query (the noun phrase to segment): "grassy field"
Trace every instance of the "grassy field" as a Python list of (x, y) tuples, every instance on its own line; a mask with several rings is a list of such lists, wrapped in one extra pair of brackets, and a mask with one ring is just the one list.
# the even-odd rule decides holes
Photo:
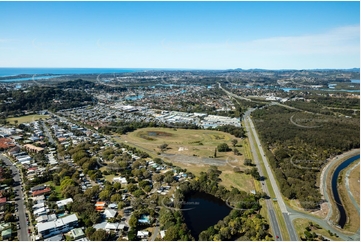
[[(304, 237), (304, 234), (305, 228), (309, 226), (309, 222), (313, 222), (311, 220), (298, 218), (299, 219), (295, 219), (293, 222), (296, 232), (300, 237)], [(311, 230), (311, 232), (315, 232), (316, 234), (320, 234), (326, 237), (336, 241), (340, 241), (343, 240), (334, 236), (330, 236), (326, 229), (322, 229), (324, 228), (318, 229), (315, 228)]]
[[(55, 188), (55, 191), (59, 200), (64, 199), (61, 194), (60, 186), (55, 186), (54, 182), (53, 181), (49, 181), (45, 183), (42, 184), (45, 184), (49, 186), (51, 186)], [(40, 185), (42, 185), (41, 183)]]
[(360, 206), (360, 184), (359, 179), (360, 181), (360, 165), (359, 165), (353, 169), (350, 174), (349, 179), (349, 183), (350, 189), (355, 199)]
[(220, 184), (224, 186), (228, 189), (231, 189), (231, 186), (243, 191), (248, 192), (255, 189), (254, 183), (254, 179), (250, 176), (252, 175), (247, 175), (243, 173), (236, 173), (232, 171), (223, 171), (220, 177), (222, 181)]
[[(124, 142), (148, 153), (153, 157), (159, 157), (191, 172), (197, 176), (203, 171), (207, 171), (210, 165), (201, 161), (197, 163), (187, 162), (187, 159), (202, 158), (206, 158), (213, 157), (217, 146), (222, 143), (227, 143), (229, 147), (233, 149), (232, 140), (237, 139), (238, 141), (236, 147), (242, 155), (236, 156), (233, 151), (227, 152), (217, 152), (217, 159), (221, 165), (217, 168), (223, 172), (220, 176), (222, 180), (221, 184), (229, 190), (232, 186), (244, 191), (248, 192), (255, 189), (254, 179), (249, 175), (242, 173), (235, 173), (232, 167), (238, 167), (242, 170), (249, 168), (243, 165), (245, 155), (244, 140), (238, 139), (234, 136), (224, 132), (207, 130), (195, 130), (164, 128), (144, 128), (120, 137), (113, 136), (115, 141), (120, 142)], [(171, 157), (166, 157), (157, 155), (161, 152), (159, 146), (165, 143), (168, 144), (168, 149), (163, 153), (167, 154), (182, 155), (183, 161), (176, 160)]]
[(14, 124), (16, 119), (18, 122), (18, 124), (25, 123), (33, 122), (33, 121), (41, 119), (39, 118), (45, 119), (51, 117), (47, 115), (27, 115), (25, 116), (16, 117), (12, 118), (8, 118), (6, 119), (9, 123)]
[[(159, 147), (163, 144), (168, 144), (167, 150), (163, 152), (167, 154), (178, 154), (202, 157), (213, 157), (217, 146), (222, 143), (227, 143), (232, 148), (231, 140), (236, 139), (235, 137), (227, 133), (218, 131), (202, 130), (175, 129), (169, 128), (143, 128), (145, 129), (140, 129), (126, 135), (122, 135), (121, 139), (137, 146), (144, 147), (154, 153), (162, 152)], [(224, 159), (228, 157), (233, 158), (241, 159), (242, 156), (236, 156), (231, 152), (217, 152), (217, 158)], [(242, 147), (237, 147), (238, 148), (242, 154)], [(236, 140), (240, 142), (240, 138)]]

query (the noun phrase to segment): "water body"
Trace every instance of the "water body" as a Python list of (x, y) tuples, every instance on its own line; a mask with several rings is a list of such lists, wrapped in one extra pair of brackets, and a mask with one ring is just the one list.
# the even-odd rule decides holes
[(133, 68), (129, 69), (125, 68), (0, 68), (0, 77), (10, 76), (14, 76), (22, 74), (28, 74), (32, 75), (37, 74), (35, 75), (52, 74), (62, 75), (71, 74), (103, 74), (110, 73), (108, 74), (116, 73), (139, 72), (141, 72), (146, 70), (150, 70), (152, 69), (147, 69)]
[(61, 77), (65, 75), (57, 75), (55, 76), (39, 76), (23, 78), (16, 78), (12, 79), (0, 80), (0, 82), (18, 82), (34, 80), (39, 80), (50, 79), (58, 77)]
[(360, 158), (360, 155), (357, 155), (346, 160), (340, 165), (337, 168), (333, 174), (331, 183), (332, 185), (332, 191), (336, 204), (337, 207), (340, 213), (340, 217), (338, 223), (338, 225), (342, 228), (343, 228), (347, 220), (347, 216), (338, 192), (337, 187), (339, 173), (349, 165), (356, 160)]
[(351, 83), (360, 83), (360, 80), (351, 80)]
[(200, 192), (195, 192), (188, 197), (182, 209), (191, 209), (183, 212), (186, 224), (191, 231), (192, 236), (197, 240), (201, 232), (207, 229), (211, 226), (217, 224), (219, 220), (221, 220), (231, 212), (231, 208), (226, 205), (221, 199), (217, 198), (212, 195), (206, 193)]

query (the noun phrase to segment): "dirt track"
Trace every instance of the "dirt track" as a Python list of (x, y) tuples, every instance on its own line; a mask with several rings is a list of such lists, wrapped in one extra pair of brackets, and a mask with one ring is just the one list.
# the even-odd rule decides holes
[(162, 157), (165, 157), (172, 161), (177, 162), (184, 163), (199, 164), (212, 165), (219, 166), (223, 166), (227, 164), (225, 160), (220, 160), (213, 158), (205, 158), (193, 156), (184, 155), (180, 154), (161, 154)]

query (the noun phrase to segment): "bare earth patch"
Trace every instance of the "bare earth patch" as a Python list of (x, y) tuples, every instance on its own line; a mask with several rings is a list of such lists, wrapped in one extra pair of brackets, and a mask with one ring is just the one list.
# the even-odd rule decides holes
[(191, 156), (179, 154), (166, 154), (164, 153), (160, 156), (165, 157), (172, 161), (180, 163), (200, 164), (211, 165), (219, 166), (223, 166), (227, 165), (226, 161), (224, 160), (220, 160), (213, 158), (207, 158), (203, 157)]

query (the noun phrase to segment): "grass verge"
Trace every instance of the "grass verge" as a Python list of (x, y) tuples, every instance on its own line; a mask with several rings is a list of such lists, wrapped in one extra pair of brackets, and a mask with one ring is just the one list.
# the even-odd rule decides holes
[[(311, 220), (300, 218), (296, 218), (298, 219), (293, 220), (293, 222), (296, 232), (300, 238), (305, 237), (304, 234), (304, 232), (309, 225), (311, 221)], [(327, 230), (326, 230), (320, 226), (318, 226), (322, 228), (321, 229), (313, 228), (311, 231), (331, 239), (337, 241), (343, 241), (340, 238), (333, 236), (330, 235)], [(313, 224), (315, 224), (314, 222)]]
[(8, 118), (5, 120), (12, 124), (15, 124), (16, 119), (18, 122), (18, 124), (25, 123), (27, 123), (32, 122), (36, 120), (49, 118), (51, 116), (45, 115), (28, 115), (24, 116), (10, 118)]
[(360, 206), (360, 165), (358, 165), (350, 172), (349, 181), (350, 190), (355, 199), (359, 206)]
[[(280, 210), (279, 206), (277, 202), (274, 202), (273, 205), (277, 220), (279, 224), (279, 228), (281, 232), (283, 240), (289, 241), (290, 239), (283, 216)], [(259, 149), (255, 143), (255, 145), (258, 158), (260, 161), (260, 166), (262, 170), (264, 175), (266, 175), (267, 174), (264, 163), (263, 163), (261, 155), (259, 151)], [(272, 198), (275, 198), (275, 194), (273, 190), (272, 186), (269, 179), (267, 179), (263, 182), (266, 182), (266, 185), (268, 189), (269, 193), (268, 195)], [(252, 131), (251, 133), (247, 135), (251, 135), (253, 140), (255, 140), (253, 133)], [(248, 142), (250, 142), (248, 138)]]

